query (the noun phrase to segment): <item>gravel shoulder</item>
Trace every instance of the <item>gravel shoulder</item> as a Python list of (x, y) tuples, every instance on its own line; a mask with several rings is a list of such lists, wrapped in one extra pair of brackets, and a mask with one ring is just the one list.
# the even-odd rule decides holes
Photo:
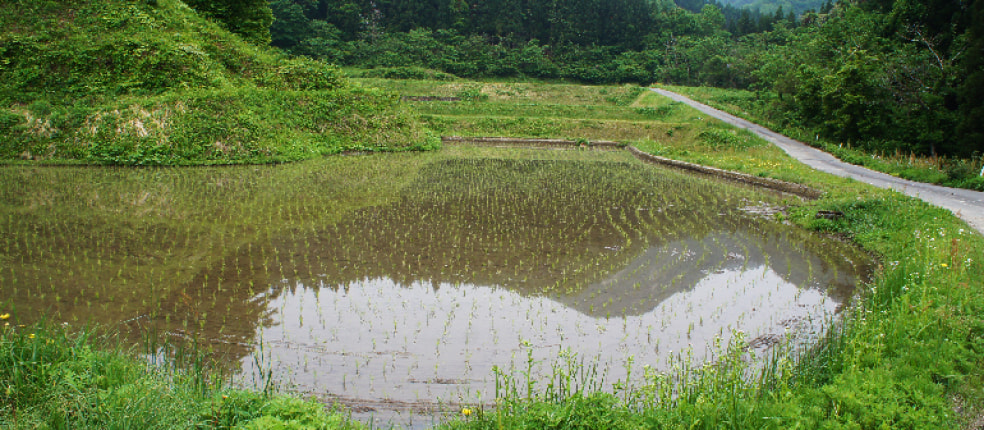
[(894, 190), (923, 200), (929, 203), (949, 210), (969, 224), (979, 232), (984, 235), (984, 192), (952, 188), (911, 181), (844, 162), (829, 154), (751, 122), (695, 101), (679, 94), (664, 89), (652, 88), (651, 90), (661, 95), (686, 104), (712, 117), (739, 128), (747, 129), (782, 149), (789, 155), (815, 169), (838, 176), (852, 179), (879, 187)]

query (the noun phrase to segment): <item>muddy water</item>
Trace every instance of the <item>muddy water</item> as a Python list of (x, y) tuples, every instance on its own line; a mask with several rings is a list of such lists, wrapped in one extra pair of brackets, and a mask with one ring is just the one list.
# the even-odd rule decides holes
[(287, 388), (352, 406), (358, 416), (423, 425), (456, 405), (490, 402), (495, 396), (494, 368), (525, 381), (524, 372), (543, 386), (555, 364), (576, 363), (608, 387), (644, 366), (666, 370), (683, 359), (698, 363), (711, 360), (738, 330), (755, 351), (786, 342), (809, 342), (849, 299), (869, 260), (856, 249), (756, 215), (760, 206), (781, 205), (783, 197), (687, 176), (643, 164), (625, 155), (482, 150), (439, 154), (342, 158), (287, 166), (172, 170), (6, 168), (0, 172), (3, 232), (0, 305), (22, 323), (41, 318), (76, 323), (95, 321), (132, 332), (153, 331), (170, 340), (194, 339), (208, 345), (243, 384), (262, 384), (268, 371)]

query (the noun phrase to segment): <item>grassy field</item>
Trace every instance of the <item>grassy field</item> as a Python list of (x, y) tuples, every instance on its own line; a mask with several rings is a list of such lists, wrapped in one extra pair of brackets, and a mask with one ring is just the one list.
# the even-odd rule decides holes
[[(444, 136), (494, 136), (599, 140), (612, 140), (633, 145), (642, 150), (660, 156), (742, 172), (752, 175), (796, 182), (810, 181), (814, 187), (824, 190), (835, 185), (848, 184), (846, 180), (820, 174), (791, 159), (779, 149), (743, 130), (739, 130), (703, 116), (699, 112), (637, 86), (591, 86), (564, 84), (399, 80), (385, 79), (354, 79), (359, 85), (380, 88), (407, 96), (459, 97), (461, 101), (405, 101), (433, 131)], [(864, 193), (864, 189), (854, 191)]]
[[(743, 345), (738, 341), (713, 365), (680, 368), (676, 373), (647, 375), (648, 385), (603, 392), (591, 380), (578, 379), (576, 368), (558, 370), (556, 385), (530, 388), (525, 382), (504, 378), (496, 409), (463, 408), (460, 420), (446, 424), (453, 428), (926, 428), (971, 428), (984, 409), (984, 239), (952, 214), (909, 197), (813, 171), (755, 137), (701, 117), (699, 113), (635, 87), (598, 87), (558, 84), (391, 80), (368, 78), (355, 80), (363, 87), (380, 87), (406, 96), (459, 97), (455, 102), (401, 102), (401, 107), (420, 114), (422, 124), (442, 135), (534, 137), (618, 140), (657, 155), (809, 185), (826, 192), (820, 199), (792, 204), (781, 220), (854, 241), (879, 257), (882, 263), (871, 283), (863, 286), (856, 305), (845, 311), (843, 322), (815, 347), (807, 352), (778, 355), (761, 371), (754, 371), (744, 359)], [(128, 411), (117, 396), (134, 386), (151, 388), (141, 396), (156, 396), (167, 387), (179, 387), (188, 372), (159, 372), (100, 349), (104, 344), (73, 335), (47, 334), (46, 329), (5, 327), (0, 345), (0, 394), (3, 404), (1, 423), (16, 428), (34, 427), (27, 417), (51, 414), (46, 405), (60, 404), (97, 424), (124, 420)], [(269, 399), (255, 394), (223, 394), (222, 389), (204, 389), (190, 377), (193, 395), (174, 395), (172, 408), (186, 412), (152, 412), (161, 416), (199, 417), (195, 427), (227, 428), (201, 418), (224, 405), (222, 396)], [(118, 362), (129, 371), (109, 377), (90, 369), (105, 369)], [(328, 428), (307, 420), (295, 426), (257, 428)], [(844, 214), (833, 220), (815, 216), (821, 209)]]

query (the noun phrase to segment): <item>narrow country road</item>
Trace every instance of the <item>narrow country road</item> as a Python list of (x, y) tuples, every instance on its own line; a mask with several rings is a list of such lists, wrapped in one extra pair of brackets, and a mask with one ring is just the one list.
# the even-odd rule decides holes
[(747, 129), (782, 149), (789, 155), (815, 169), (841, 177), (850, 178), (879, 187), (898, 191), (951, 211), (969, 224), (979, 232), (984, 235), (984, 192), (951, 188), (910, 181), (841, 161), (829, 154), (772, 131), (764, 127), (695, 101), (676, 93), (662, 89), (650, 88), (656, 93), (688, 105), (712, 117), (737, 127)]

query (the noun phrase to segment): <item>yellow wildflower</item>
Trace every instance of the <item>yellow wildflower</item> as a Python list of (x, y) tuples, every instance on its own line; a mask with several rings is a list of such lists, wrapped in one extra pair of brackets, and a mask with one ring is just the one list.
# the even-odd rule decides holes
[(949, 266), (948, 265), (947, 263), (941, 263), (941, 267), (945, 268)]
[(37, 336), (33, 333), (32, 333), (28, 335), (29, 340), (30, 339), (33, 339)]
[(10, 314), (8, 313), (3, 313), (5, 314), (0, 314), (0, 320), (6, 320), (10, 318)]
[(468, 415), (469, 417), (472, 413), (472, 410), (468, 408), (463, 408), (461, 411), (462, 414), (467, 417)]

